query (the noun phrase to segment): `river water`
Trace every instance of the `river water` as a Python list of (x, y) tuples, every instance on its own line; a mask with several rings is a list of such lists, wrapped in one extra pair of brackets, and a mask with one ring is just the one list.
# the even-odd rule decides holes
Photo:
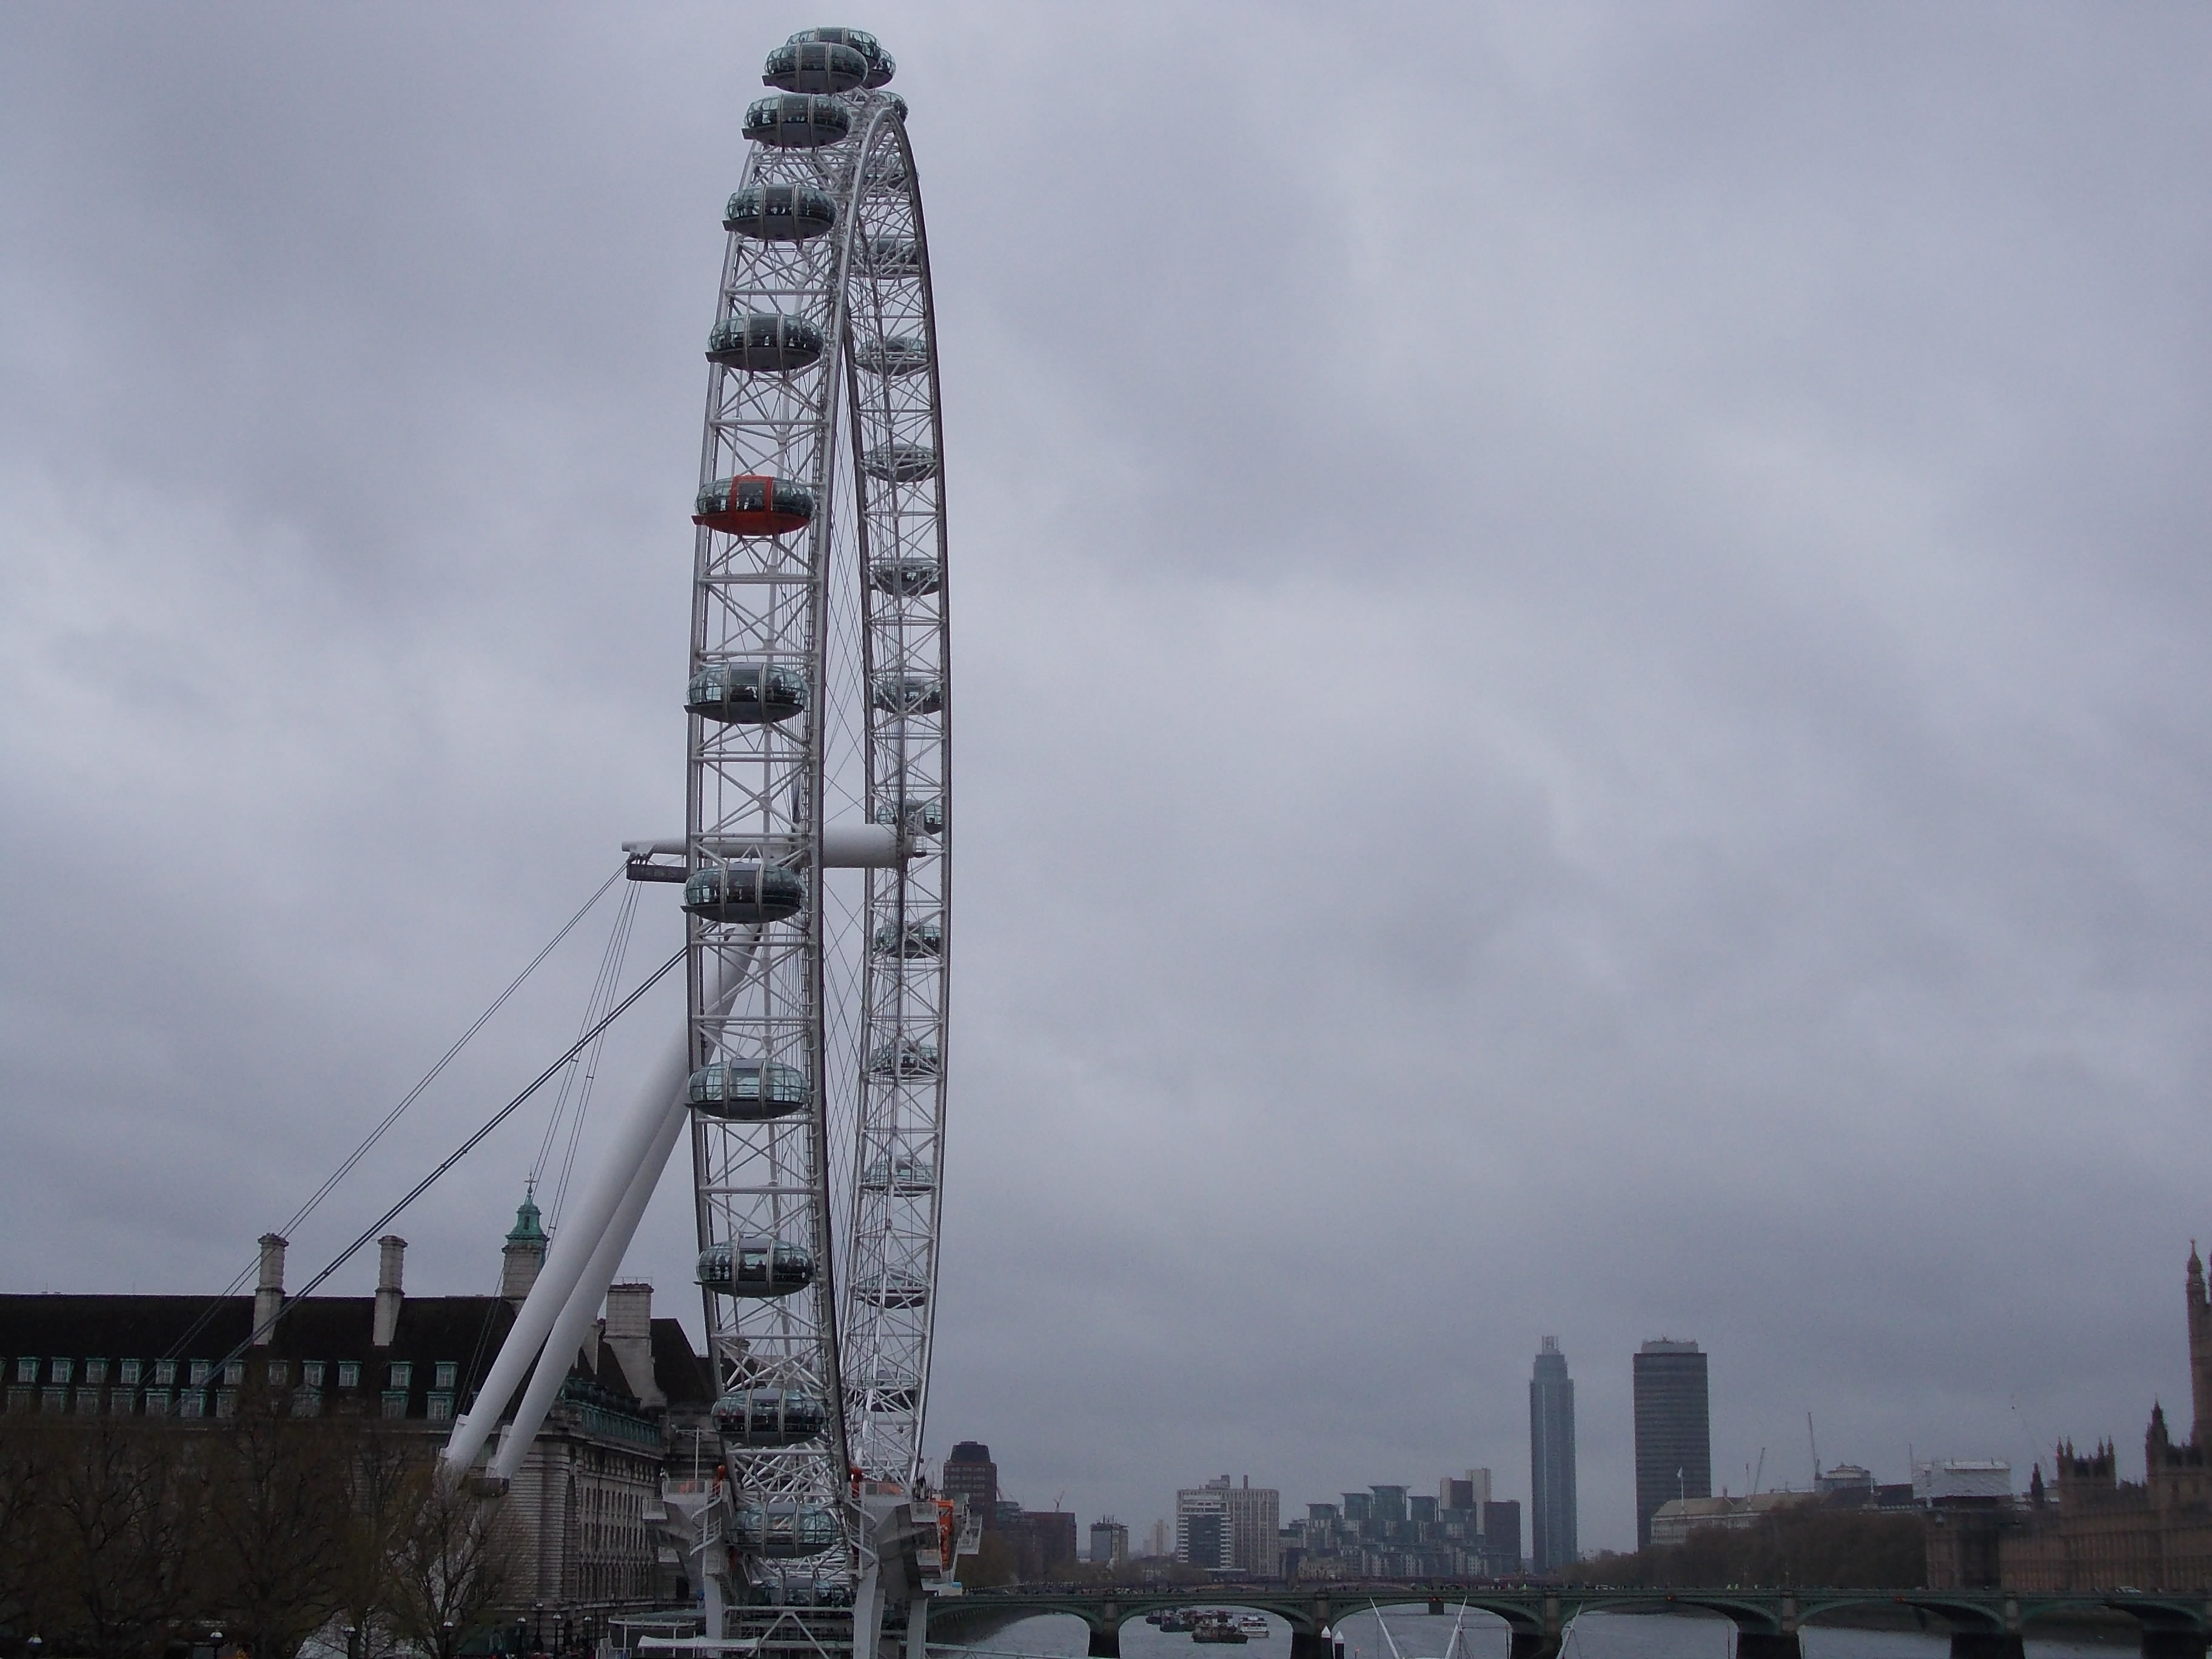
[[(1591, 1613), (1570, 1626), (1561, 1659), (1733, 1659), (1734, 1626), (1721, 1618)], [(1802, 1633), (1805, 1659), (1948, 1659), (1948, 1641), (1942, 1634), (1812, 1627)], [(1083, 1659), (1087, 1646), (1085, 1626), (1070, 1615), (1022, 1619), (972, 1643), (980, 1659), (1021, 1655), (1026, 1659)], [(1402, 1659), (1443, 1659), (1455, 1622), (1453, 1615), (1436, 1616), (1414, 1608), (1389, 1609), (1389, 1631)], [(1188, 1635), (1164, 1633), (1138, 1619), (1122, 1626), (1121, 1659), (1225, 1659), (1235, 1650), (1213, 1647), (1195, 1653)], [(1504, 1622), (1473, 1611), (1467, 1617), (1456, 1659), (1506, 1659), (1509, 1644)], [(2135, 1644), (2040, 1639), (2031, 1634), (2025, 1645), (2030, 1659), (2119, 1659), (2135, 1652)], [(1347, 1659), (1393, 1659), (1372, 1612), (1345, 1617), (1340, 1627)], [(1250, 1643), (1235, 1659), (1288, 1659), (1289, 1626), (1269, 1614), (1270, 1635)]]

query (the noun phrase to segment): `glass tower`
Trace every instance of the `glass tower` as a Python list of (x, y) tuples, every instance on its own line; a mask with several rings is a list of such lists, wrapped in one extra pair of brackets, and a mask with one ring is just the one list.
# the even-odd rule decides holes
[(1529, 1387), (1532, 1512), (1530, 1540), (1534, 1571), (1540, 1575), (1564, 1571), (1577, 1559), (1574, 1388), (1556, 1336), (1543, 1337)]

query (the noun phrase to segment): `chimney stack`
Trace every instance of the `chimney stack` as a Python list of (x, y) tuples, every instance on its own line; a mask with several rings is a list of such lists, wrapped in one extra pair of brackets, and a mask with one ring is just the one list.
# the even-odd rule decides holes
[(653, 1362), (651, 1336), (653, 1286), (649, 1284), (635, 1282), (610, 1285), (605, 1301), (604, 1339), (617, 1358), (632, 1394), (647, 1407), (659, 1407), (666, 1405), (666, 1396), (658, 1385)]
[(288, 1241), (272, 1231), (259, 1237), (259, 1270), (254, 1304), (252, 1344), (259, 1346), (268, 1343), (284, 1306), (283, 1278)]
[(394, 1340), (403, 1297), (402, 1285), (406, 1240), (389, 1234), (380, 1240), (379, 1281), (374, 1300), (373, 1346), (389, 1348)]

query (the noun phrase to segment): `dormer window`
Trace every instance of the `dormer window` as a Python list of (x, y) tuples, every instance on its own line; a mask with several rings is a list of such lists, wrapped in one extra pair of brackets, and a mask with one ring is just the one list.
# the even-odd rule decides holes
[(434, 1387), (440, 1390), (452, 1390), (456, 1387), (458, 1366), (456, 1362), (437, 1362), (434, 1369)]
[(404, 1390), (411, 1387), (412, 1362), (397, 1361), (390, 1363), (388, 1383), (390, 1389)]

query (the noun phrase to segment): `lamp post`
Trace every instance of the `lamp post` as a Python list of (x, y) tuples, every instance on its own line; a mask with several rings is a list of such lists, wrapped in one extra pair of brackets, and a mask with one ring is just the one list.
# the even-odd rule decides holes
[(453, 1659), (453, 1641), (455, 1628), (453, 1621), (449, 1619), (441, 1621), (440, 1626), (440, 1659)]
[(533, 1646), (541, 1655), (544, 1650), (544, 1602), (540, 1601), (533, 1603)]
[(359, 1650), (360, 1630), (357, 1626), (351, 1625), (343, 1626), (342, 1633), (345, 1638), (347, 1659), (361, 1659)]

